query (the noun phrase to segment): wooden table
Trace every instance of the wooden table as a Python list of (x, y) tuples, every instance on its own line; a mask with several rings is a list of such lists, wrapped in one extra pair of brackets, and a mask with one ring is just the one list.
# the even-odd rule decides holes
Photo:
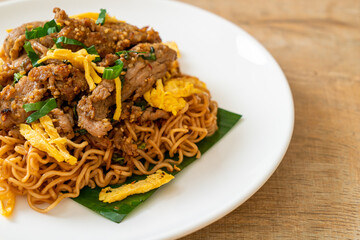
[(280, 166), (267, 183), (249, 200), (227, 216), (205, 228), (184, 238), (184, 240), (201, 239), (360, 239), (360, 0), (181, 0), (227, 18), (248, 32), (262, 43), (276, 59), (282, 68), (290, 84), (294, 98), (296, 115), (294, 134), (288, 151)]

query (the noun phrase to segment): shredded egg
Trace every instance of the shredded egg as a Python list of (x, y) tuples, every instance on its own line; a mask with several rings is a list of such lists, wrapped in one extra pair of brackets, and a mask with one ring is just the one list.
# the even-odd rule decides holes
[(59, 162), (65, 161), (72, 165), (77, 164), (77, 159), (73, 156), (67, 151), (66, 146), (67, 141), (65, 138), (61, 138), (54, 126), (51, 118), (47, 115), (43, 116), (45, 117), (40, 118), (40, 123), (32, 123), (31, 126), (27, 124), (20, 124), (20, 133), (24, 136), (26, 140), (28, 140), (32, 146), (42, 151), (47, 152), (50, 156), (54, 158)]
[(115, 120), (119, 120), (121, 115), (121, 90), (122, 86), (121, 85), (121, 81), (119, 77), (118, 77), (114, 79), (116, 91), (116, 107), (115, 112), (113, 118)]
[(92, 61), (99, 55), (88, 54), (87, 49), (82, 49), (76, 52), (72, 52), (71, 50), (67, 49), (57, 49), (53, 50), (48, 50), (47, 54), (37, 62), (40, 63), (50, 59), (66, 60), (70, 61), (73, 66), (80, 69), (85, 71), (85, 77), (89, 86), (91, 92), (96, 87), (95, 83), (99, 84), (102, 80), (101, 77), (96, 72), (102, 73), (105, 69), (102, 67), (97, 67)]
[(110, 187), (105, 187), (107, 188), (102, 189), (99, 195), (99, 200), (104, 202), (109, 203), (122, 200), (131, 195), (137, 194), (144, 193), (157, 188), (167, 183), (175, 177), (169, 174), (168, 174), (161, 170), (157, 170), (154, 174), (149, 175), (145, 180), (141, 180), (135, 183), (126, 184), (114, 189)]
[[(99, 15), (99, 13), (89, 12), (80, 14), (74, 15), (69, 17), (72, 18), (76, 18), (80, 19), (87, 18), (93, 19), (95, 22), (98, 19)], [(119, 20), (114, 17), (112, 17), (107, 14), (106, 13), (105, 22), (111, 23), (112, 22), (125, 22)]]
[(15, 204), (15, 195), (13, 192), (9, 191), (5, 194), (0, 194), (0, 214), (6, 217), (9, 217), (13, 211)]
[(151, 106), (162, 109), (175, 115), (186, 106), (186, 102), (184, 98), (192, 95), (192, 94), (204, 92), (202, 88), (206, 89), (206, 85), (195, 77), (183, 77), (181, 78), (174, 78), (167, 80), (163, 85), (163, 81), (160, 79), (156, 81), (156, 87), (151, 89), (143, 95), (145, 99)]

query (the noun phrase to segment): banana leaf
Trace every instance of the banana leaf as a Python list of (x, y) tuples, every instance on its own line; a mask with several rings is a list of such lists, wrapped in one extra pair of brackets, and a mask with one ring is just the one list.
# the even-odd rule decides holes
[[(93, 189), (85, 186), (81, 191), (79, 196), (73, 200), (88, 208), (106, 218), (119, 224), (128, 214), (152, 195), (156, 190), (156, 189), (142, 194), (132, 195), (121, 201), (110, 203), (105, 203), (98, 200), (101, 189), (97, 187)], [(203, 154), (217, 142), (240, 120), (241, 116), (237, 114), (218, 108), (218, 130), (211, 136), (206, 138), (197, 144), (201, 153)], [(178, 166), (183, 172), (184, 168), (196, 160), (196, 157), (184, 157), (182, 164)], [(144, 179), (147, 177), (145, 176), (133, 176), (125, 182), (128, 183)], [(176, 175), (177, 171), (170, 173)], [(166, 188), (166, 185), (162, 186)]]

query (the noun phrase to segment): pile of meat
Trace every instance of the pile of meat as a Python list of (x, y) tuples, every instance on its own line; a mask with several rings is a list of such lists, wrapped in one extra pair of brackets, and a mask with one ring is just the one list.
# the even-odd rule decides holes
[[(24, 123), (30, 114), (24, 111), (23, 104), (39, 102), (52, 97), (56, 98), (58, 108), (51, 111), (49, 115), (53, 120), (60, 134), (70, 139), (74, 137), (74, 129), (85, 129), (93, 138), (100, 138), (106, 136), (116, 123), (111, 121), (111, 114), (114, 110), (115, 100), (115, 85), (113, 80), (103, 80), (91, 93), (83, 72), (70, 64), (57, 60), (47, 60), (44, 65), (37, 67), (33, 66), (23, 47), (26, 40), (25, 35), (25, 29), (31, 29), (39, 26), (43, 26), (45, 22), (31, 22), (12, 30), (4, 42), (2, 56), (5, 61), (0, 70), (0, 83), (2, 87), (0, 94), (0, 129), (15, 136), (18, 123)], [(105, 67), (114, 65), (115, 61), (120, 58), (124, 63), (125, 75), (121, 95), (123, 107), (122, 119), (133, 117), (137, 121), (155, 120), (161, 118), (168, 118), (169, 114), (160, 110), (156, 110), (148, 106), (145, 110), (133, 104), (142, 98), (143, 94), (151, 88), (156, 80), (165, 76), (172, 62), (176, 60), (176, 52), (162, 43), (158, 32), (146, 27), (140, 29), (124, 22), (108, 23), (101, 25), (96, 25), (94, 21), (86, 18), (82, 19), (69, 18), (63, 10), (56, 8), (54, 10), (56, 22), (62, 26), (61, 31), (38, 39), (30, 40), (31, 46), (39, 56), (43, 57), (54, 44), (54, 39), (63, 36), (80, 41), (87, 46), (95, 46), (102, 59), (97, 65)], [(123, 50), (131, 50), (139, 52), (150, 52), (151, 47), (155, 50), (156, 60), (149, 60), (133, 55), (129, 58), (120, 57), (114, 53)], [(25, 76), (14, 84), (14, 73), (25, 72)], [(64, 45), (64, 47), (73, 51), (80, 50), (81, 46)]]

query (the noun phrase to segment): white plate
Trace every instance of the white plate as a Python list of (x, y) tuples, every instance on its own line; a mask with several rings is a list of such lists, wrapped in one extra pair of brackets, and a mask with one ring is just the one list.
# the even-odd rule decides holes
[(138, 26), (151, 26), (158, 31), (164, 41), (173, 40), (178, 43), (182, 55), (180, 65), (183, 72), (197, 76), (207, 83), (214, 99), (218, 101), (220, 107), (244, 115), (243, 119), (228, 135), (200, 159), (176, 176), (175, 180), (158, 191), (147, 201), (126, 218), (122, 223), (116, 224), (94, 213), (69, 199), (64, 201), (54, 210), (47, 214), (40, 214), (30, 209), (24, 198), (19, 198), (12, 218), (8, 219), (0, 217), (0, 239), (62, 239), (167, 239), (180, 237), (204, 227), (229, 213), (245, 201), (261, 187), (276, 169), (287, 149), (293, 130), (294, 113), (292, 97), (287, 81), (278, 65), (272, 57), (255, 39), (233, 24), (212, 14), (197, 8), (177, 2), (156, 0), (132, 1), (67, 0), (63, 1), (36, 0), (31, 2), (25, 1), (4, 3), (0, 5), (0, 22), (1, 42), (6, 36), (5, 29), (12, 28), (28, 21), (53, 19), (52, 9), (56, 6), (63, 8), (70, 14), (92, 11), (97, 13), (100, 8), (106, 8), (110, 14)]

